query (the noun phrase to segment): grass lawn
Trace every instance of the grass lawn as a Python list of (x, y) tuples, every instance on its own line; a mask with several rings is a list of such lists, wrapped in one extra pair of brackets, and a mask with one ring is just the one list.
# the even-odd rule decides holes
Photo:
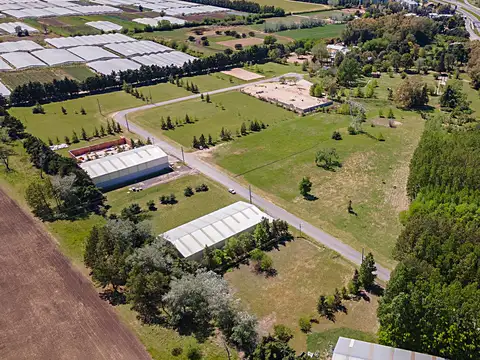
[(71, 65), (71, 66), (39, 68), (28, 69), (19, 71), (5, 72), (0, 72), (0, 81), (12, 90), (17, 86), (25, 84), (31, 81), (37, 81), (42, 83), (65, 78), (66, 77), (81, 80), (94, 75), (93, 72), (84, 65)]
[[(261, 333), (270, 332), (275, 324), (284, 324), (293, 330), (295, 336), (289, 343), (298, 351), (305, 351), (307, 336), (301, 332), (298, 323), (300, 316), (316, 316), (316, 305), (320, 294), (329, 295), (334, 293), (335, 288), (340, 288), (347, 284), (353, 273), (353, 266), (334, 252), (303, 239), (296, 240), (268, 253), (273, 261), (273, 266), (277, 272), (277, 276), (269, 277), (255, 273), (249, 265), (241, 265), (238, 269), (228, 272), (225, 276), (243, 305), (250, 311), (256, 314), (259, 320)], [(349, 314), (337, 313), (335, 323), (318, 316), (319, 324), (313, 324), (312, 332), (321, 332), (333, 329), (346, 328), (369, 333), (373, 335), (377, 329), (376, 313), (377, 299), (372, 297), (370, 303), (363, 301), (344, 301)]]
[[(18, 107), (10, 109), (10, 113), (20, 119), (26, 125), (29, 132), (45, 141), (50, 137), (54, 142), (57, 136), (62, 142), (65, 136), (71, 136), (74, 129), (80, 137), (81, 128), (84, 127), (88, 134), (92, 134), (95, 126), (100, 127), (101, 123), (106, 124), (109, 114), (124, 109), (144, 105), (144, 102), (122, 91), (104, 94), (88, 96), (76, 99), (42, 105), (47, 114), (32, 114), (32, 107)], [(240, 84), (244, 81), (219, 73), (213, 73), (208, 75), (202, 75), (183, 79), (184, 82), (193, 82), (199, 87), (200, 91), (208, 91)], [(137, 89), (146, 95), (152, 95), (153, 101), (157, 102), (190, 95), (185, 89), (169, 83), (161, 83), (156, 85), (141, 87)], [(81, 106), (86, 110), (87, 115), (80, 115)], [(63, 115), (61, 111), (62, 105), (67, 111), (67, 115)], [(100, 102), (101, 114), (98, 106)]]
[(266, 5), (278, 7), (283, 8), (287, 12), (294, 12), (292, 13), (298, 12), (317, 11), (319, 10), (332, 8), (328, 5), (309, 3), (303, 2), (292, 0), (294, 1), (288, 0), (254, 0), (261, 5)]
[(292, 72), (302, 74), (307, 74), (307, 72), (302, 71), (301, 65), (296, 65), (291, 63), (283, 64), (271, 62), (264, 64), (258, 64), (251, 66), (246, 66), (245, 69), (262, 75), (266, 77), (273, 77), (280, 76), (284, 74)]
[(307, 340), (307, 351), (313, 352), (320, 351), (321, 354), (324, 351), (335, 347), (335, 345), (339, 337), (345, 337), (363, 341), (375, 343), (376, 339), (375, 335), (371, 333), (348, 328), (342, 328), (336, 328), (328, 330), (321, 332), (315, 332), (308, 335)]
[[(128, 195), (128, 188), (123, 188), (107, 193), (108, 204), (112, 206), (109, 213), (120, 213), (121, 209), (133, 203), (138, 203), (143, 209), (147, 209), (146, 203), (150, 200), (154, 200), (157, 205), (157, 210), (148, 212), (148, 219), (151, 223), (155, 234), (160, 234), (166, 231), (226, 206), (238, 200), (224, 188), (216, 183), (200, 175), (188, 175), (173, 181), (158, 185), (144, 190), (140, 192), (133, 192)], [(188, 186), (194, 187), (203, 183), (208, 185), (210, 191), (197, 193), (190, 197), (184, 197), (183, 191)], [(162, 195), (168, 195), (172, 193), (175, 194), (178, 201), (176, 205), (161, 205), (158, 198)]]
[(334, 38), (339, 37), (345, 28), (346, 24), (330, 24), (325, 26), (306, 29), (297, 29), (281, 31), (276, 33), (275, 34), (291, 38), (295, 40), (304, 39)]
[[(214, 140), (218, 137), (222, 126), (234, 134), (244, 121), (248, 125), (248, 121), (258, 120), (270, 125), (276, 122), (292, 119), (295, 115), (280, 108), (261, 101), (239, 92), (230, 92), (211, 96), (212, 102), (208, 103), (199, 99), (168, 105), (163, 107), (132, 114), (130, 120), (136, 122), (144, 128), (159, 136), (164, 135), (188, 148), (192, 145), (193, 136), (199, 137), (202, 133), (207, 137), (210, 133)], [(161, 117), (171, 116), (173, 123), (177, 120), (184, 120), (186, 113), (192, 118), (196, 117), (198, 122), (181, 126), (173, 130), (162, 131), (160, 127)]]

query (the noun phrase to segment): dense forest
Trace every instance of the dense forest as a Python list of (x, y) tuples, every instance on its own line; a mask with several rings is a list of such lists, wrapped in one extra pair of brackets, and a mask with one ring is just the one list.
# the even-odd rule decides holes
[(480, 277), (480, 130), (446, 132), (441, 115), (427, 121), (426, 128), (411, 163), (407, 192), (413, 201), (409, 209), (402, 217), (404, 228), (395, 246), (395, 258), (400, 261), (392, 275), (378, 311), (380, 326), (379, 341), (384, 344), (433, 354), (453, 359), (477, 359), (480, 346), (480, 333), (478, 329), (480, 309), (478, 305)]

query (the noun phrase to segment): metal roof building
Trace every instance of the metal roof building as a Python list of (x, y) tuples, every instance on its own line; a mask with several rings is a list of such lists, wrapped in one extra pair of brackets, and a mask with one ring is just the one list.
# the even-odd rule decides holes
[(394, 348), (343, 337), (339, 337), (333, 353), (332, 360), (413, 360), (448, 360), (443, 358), (402, 349)]
[(107, 156), (80, 164), (81, 168), (86, 171), (96, 185), (101, 188), (111, 188), (123, 184), (136, 181), (162, 172), (169, 168), (168, 156), (160, 147), (153, 145), (148, 145), (130, 150)]
[(273, 219), (253, 205), (240, 201), (189, 222), (162, 234), (163, 237), (174, 245), (184, 258), (199, 260), (202, 256), (205, 246), (219, 248), (224, 246), (227, 239), (244, 232), (253, 230), (257, 224), (261, 222), (262, 218)]

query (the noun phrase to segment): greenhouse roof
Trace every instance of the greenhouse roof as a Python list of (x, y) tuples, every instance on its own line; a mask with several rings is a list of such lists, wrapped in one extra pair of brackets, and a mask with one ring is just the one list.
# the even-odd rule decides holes
[(68, 51), (79, 57), (83, 58), (86, 61), (93, 61), (103, 59), (118, 58), (118, 56), (100, 47), (96, 46), (77, 46), (79, 47), (68, 48)]
[(31, 54), (37, 57), (44, 62), (51, 66), (62, 64), (80, 62), (84, 62), (84, 59), (81, 58), (66, 50), (62, 49), (44, 49), (42, 50), (35, 51), (31, 53)]
[(87, 67), (88, 66), (97, 72), (106, 75), (110, 75), (113, 71), (117, 72), (120, 71), (140, 69), (141, 65), (135, 62), (128, 59), (123, 59), (117, 58), (119, 59), (101, 60), (87, 63)]
[(230, 205), (163, 233), (162, 236), (173, 244), (184, 257), (189, 257), (195, 254), (202, 252), (206, 246), (210, 247), (238, 234), (250, 229), (261, 222), (262, 218), (272, 219), (271, 217), (261, 211), (254, 205), (240, 201)]

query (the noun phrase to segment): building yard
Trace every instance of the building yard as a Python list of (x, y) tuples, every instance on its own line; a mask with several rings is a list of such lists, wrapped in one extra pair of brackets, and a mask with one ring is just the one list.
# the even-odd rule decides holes
[[(363, 300), (357, 301), (349, 300), (343, 302), (349, 313), (337, 313), (335, 322), (320, 317), (316, 312), (316, 307), (319, 296), (333, 294), (335, 289), (346, 285), (353, 273), (353, 266), (332, 251), (301, 238), (296, 239), (267, 253), (273, 259), (273, 267), (276, 271), (276, 275), (269, 277), (255, 272), (252, 266), (244, 265), (227, 273), (225, 277), (232, 287), (237, 298), (241, 299), (241, 304), (258, 316), (261, 332), (265, 334), (272, 331), (275, 324), (284, 324), (294, 331), (294, 338), (290, 341), (290, 345), (299, 352), (306, 350), (307, 335), (302, 332), (299, 327), (299, 319), (304, 316), (317, 318), (318, 323), (313, 323), (312, 332), (321, 334), (325, 331), (337, 330), (337, 337), (344, 332), (353, 331), (369, 334), (373, 338), (377, 328), (376, 314), (377, 298), (372, 296), (369, 302)], [(329, 341), (317, 347), (316, 350), (325, 350)]]
[(2, 291), (0, 295), (2, 306), (0, 321), (2, 332), (2, 342), (0, 357), (5, 360), (78, 358), (99, 359), (149, 359), (150, 357), (140, 342), (126, 329), (106, 302), (100, 299), (91, 282), (73, 268), (67, 259), (58, 250), (54, 242), (44, 230), (12, 200), (4, 192), (0, 190), (0, 210), (2, 217), (0, 223), (2, 255), (0, 259)]

